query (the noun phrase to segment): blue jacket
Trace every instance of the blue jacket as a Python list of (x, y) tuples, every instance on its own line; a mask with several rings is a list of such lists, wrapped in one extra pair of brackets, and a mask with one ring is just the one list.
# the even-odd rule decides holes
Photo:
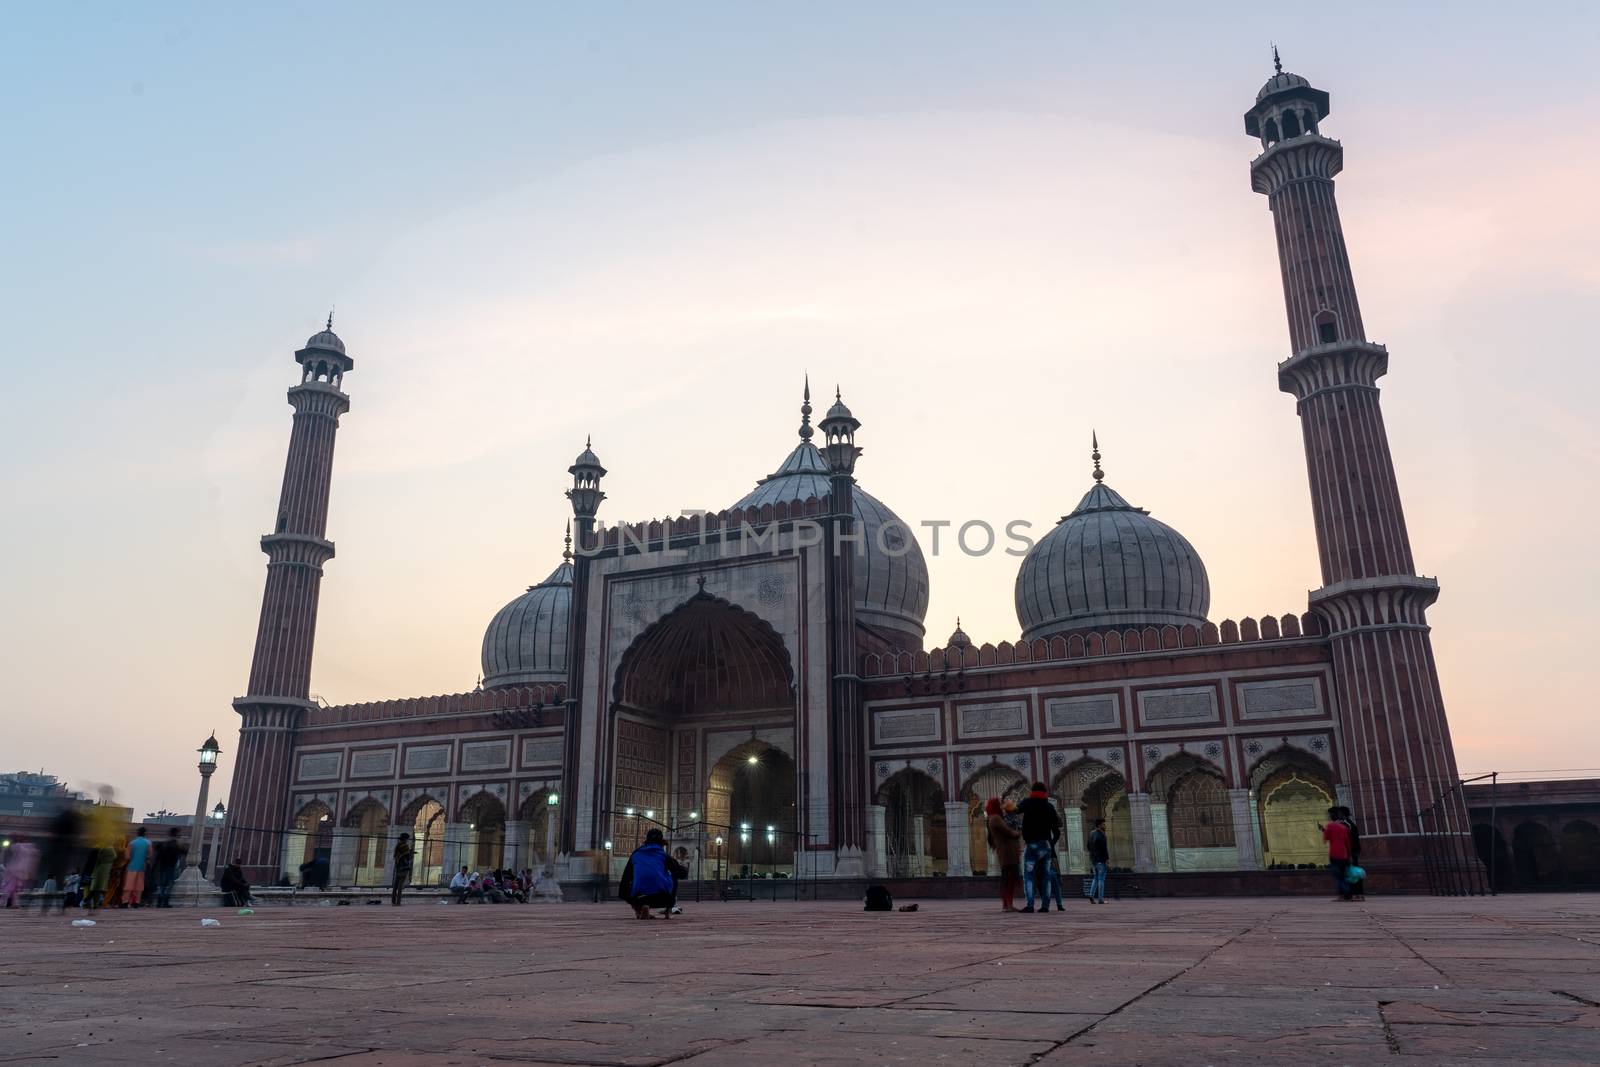
[(648, 843), (641, 846), (632, 853), (629, 863), (632, 871), (631, 896), (646, 896), (657, 893), (672, 894), (675, 890), (675, 881), (668, 865), (669, 861), (664, 848), (659, 844)]

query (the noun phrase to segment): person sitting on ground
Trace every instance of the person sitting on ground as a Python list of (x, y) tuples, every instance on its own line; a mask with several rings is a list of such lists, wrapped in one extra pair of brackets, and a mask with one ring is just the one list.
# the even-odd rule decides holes
[(452, 877), (449, 887), (451, 893), (459, 903), (465, 903), (471, 886), (471, 879), (468, 872), (468, 867), (464, 865), (457, 874)]
[(250, 884), (242, 873), (241, 858), (235, 857), (223, 871), (219, 881), (219, 887), (223, 894), (225, 903), (229, 906), (242, 908), (250, 906), (251, 901)]
[(480, 883), (480, 889), (483, 897), (487, 902), (497, 904), (507, 902), (508, 898), (500, 884), (497, 880), (493, 871), (485, 871)]
[(650, 919), (650, 908), (660, 908), (663, 912), (662, 918), (670, 919), (675, 904), (678, 881), (688, 877), (688, 869), (666, 853), (664, 836), (660, 829), (653, 828), (647, 833), (645, 842), (632, 853), (624, 870), (619, 888), (619, 897), (633, 908), (637, 919)]

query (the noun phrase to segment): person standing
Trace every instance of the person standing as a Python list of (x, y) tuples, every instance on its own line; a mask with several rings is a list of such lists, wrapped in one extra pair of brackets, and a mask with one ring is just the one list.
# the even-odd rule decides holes
[[(52, 883), (56, 886), (61, 909), (64, 913), (67, 905), (67, 895), (65, 888), (68, 878), (76, 874), (82, 863), (82, 852), (80, 845), (81, 818), (75, 806), (63, 807), (56, 817), (41, 858), (41, 872), (47, 884)], [(49, 910), (51, 898), (47, 897), (43, 902), (43, 910)]]
[[(1050, 897), (1054, 900), (1057, 911), (1064, 911), (1062, 880), (1059, 865), (1058, 851), (1059, 839), (1053, 839), (1048, 856), (1048, 866), (1046, 874), (1046, 882)], [(1041, 904), (1042, 908), (1047, 910), (1049, 901), (1045, 900)]]
[(159, 842), (155, 845), (156, 908), (170, 908), (171, 891), (179, 875), (188, 848), (181, 842), (179, 828), (172, 826), (166, 840)]
[[(1361, 854), (1360, 831), (1349, 808), (1340, 805), (1338, 818), (1349, 830), (1349, 839), (1350, 862), (1353, 867), (1361, 868)], [(1364, 900), (1364, 876), (1351, 883), (1352, 898), (1359, 901)]]
[(999, 797), (990, 797), (985, 806), (988, 834), (987, 839), (989, 847), (993, 850), (1000, 869), (1002, 906), (1004, 911), (1013, 912), (1017, 910), (1014, 905), (1015, 892), (1020, 876), (1019, 872), (1022, 846), (1022, 833), (1006, 822)]
[(1108, 839), (1105, 830), (1105, 818), (1096, 818), (1087, 842), (1092, 873), (1089, 896), (1090, 903), (1105, 904), (1105, 889), (1109, 859)]
[(1036, 890), (1040, 900), (1040, 912), (1048, 911), (1048, 880), (1053, 842), (1059, 837), (1061, 822), (1042, 782), (1033, 782), (1029, 796), (1017, 807), (1022, 819), (1022, 835), (1025, 845), (1022, 874), (1026, 901), (1023, 913), (1035, 912), (1034, 899)]
[(401, 906), (403, 889), (411, 878), (414, 852), (408, 833), (400, 833), (393, 854), (393, 876), (391, 902), (392, 906)]
[(151, 843), (147, 837), (147, 827), (141, 826), (136, 831), (135, 836), (127, 847), (127, 865), (125, 869), (122, 884), (121, 907), (141, 907), (147, 872), (151, 858)]
[(1351, 865), (1350, 838), (1350, 828), (1339, 820), (1340, 808), (1334, 807), (1328, 810), (1329, 822), (1320, 827), (1324, 841), (1328, 844), (1329, 866), (1335, 880), (1339, 895), (1337, 899), (1346, 902), (1352, 899), (1351, 886), (1345, 875)]

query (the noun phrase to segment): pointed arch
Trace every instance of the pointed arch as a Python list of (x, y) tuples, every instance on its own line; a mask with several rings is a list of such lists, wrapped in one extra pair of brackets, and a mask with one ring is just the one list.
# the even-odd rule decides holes
[(938, 781), (918, 767), (906, 767), (896, 772), (883, 782), (874, 796), (874, 802), (884, 808), (884, 844), (888, 877), (898, 878), (942, 875), (947, 871), (948, 847), (944, 788)]
[(784, 641), (765, 619), (739, 606), (702, 590), (646, 628), (624, 651), (615, 674), (613, 697), (615, 706), (662, 717), (722, 711), (793, 710), (795, 695), (794, 670)]

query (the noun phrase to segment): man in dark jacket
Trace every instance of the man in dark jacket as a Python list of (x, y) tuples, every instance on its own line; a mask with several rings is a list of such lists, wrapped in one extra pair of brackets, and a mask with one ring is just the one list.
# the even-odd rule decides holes
[(676, 899), (677, 883), (688, 876), (688, 870), (666, 853), (664, 836), (660, 829), (653, 828), (647, 833), (645, 842), (631, 854), (623, 873), (619, 889), (619, 897), (633, 907), (637, 919), (651, 919), (649, 909), (654, 907), (663, 909), (663, 918), (670, 919)]
[(171, 827), (166, 839), (155, 845), (155, 879), (157, 894), (156, 906), (160, 908), (170, 908), (171, 892), (180, 874), (187, 849), (180, 839), (179, 827)]
[(1090, 903), (1105, 904), (1105, 886), (1109, 860), (1108, 842), (1105, 830), (1105, 818), (1096, 818), (1087, 842), (1089, 857), (1092, 867), (1092, 875), (1089, 896)]
[(1042, 782), (1035, 782), (1028, 797), (1017, 806), (1022, 818), (1022, 832), (1025, 845), (1023, 878), (1026, 902), (1023, 912), (1033, 912), (1036, 884), (1042, 912), (1049, 911), (1047, 890), (1050, 865), (1050, 855), (1060, 834), (1061, 821)]

